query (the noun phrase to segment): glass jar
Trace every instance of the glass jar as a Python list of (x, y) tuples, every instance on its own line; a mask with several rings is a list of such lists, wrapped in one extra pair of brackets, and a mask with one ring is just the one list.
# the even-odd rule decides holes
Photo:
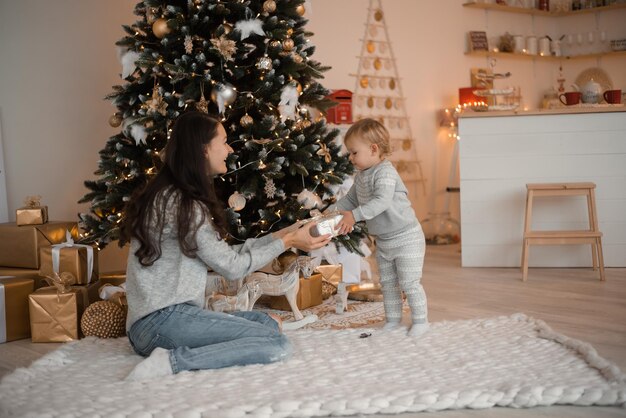
[(445, 245), (454, 244), (460, 242), (460, 227), (459, 222), (454, 219), (450, 216), (450, 212), (438, 212), (436, 213), (429, 213), (429, 216), (421, 222), (422, 228), (425, 236), (426, 244)]

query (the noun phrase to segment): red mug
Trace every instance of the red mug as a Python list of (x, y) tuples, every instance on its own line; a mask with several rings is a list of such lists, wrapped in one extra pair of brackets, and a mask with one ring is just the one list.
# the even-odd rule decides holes
[[(580, 92), (566, 92), (560, 95), (559, 96), (559, 100), (565, 105), (575, 105), (580, 103), (582, 95)], [(565, 98), (565, 102), (563, 98), (563, 96)]]
[(615, 89), (617, 90), (609, 90), (605, 91), (603, 95), (606, 102), (610, 104), (620, 104), (621, 102), (622, 91), (619, 89)]

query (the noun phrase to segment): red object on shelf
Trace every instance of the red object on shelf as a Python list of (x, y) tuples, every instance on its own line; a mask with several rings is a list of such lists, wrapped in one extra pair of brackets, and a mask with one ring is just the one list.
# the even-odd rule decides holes
[(459, 103), (461, 106), (465, 104), (471, 104), (477, 102), (483, 101), (482, 99), (475, 95), (474, 95), (473, 91), (478, 89), (474, 87), (467, 87), (465, 88), (459, 88)]
[(353, 93), (348, 90), (342, 89), (340, 90), (333, 90), (328, 98), (339, 103), (337, 105), (327, 110), (326, 117), (328, 123), (339, 124), (349, 124), (353, 123), (352, 118), (352, 97)]

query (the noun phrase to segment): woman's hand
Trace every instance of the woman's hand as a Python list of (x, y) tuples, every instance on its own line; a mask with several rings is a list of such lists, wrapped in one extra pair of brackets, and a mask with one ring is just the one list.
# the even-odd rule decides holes
[(303, 225), (308, 222), (305, 220), (301, 220), (296, 222), (291, 225), (273, 233), (274, 238), (282, 238), (287, 234), (291, 232), (293, 232), (297, 230)]
[(320, 248), (328, 244), (332, 237), (330, 234), (314, 237), (310, 233), (310, 228), (317, 224), (317, 222), (306, 223), (306, 226), (293, 231), (288, 232), (282, 237), (285, 248), (294, 247), (307, 252), (316, 249)]
[(334, 228), (339, 231), (339, 235), (344, 235), (350, 233), (353, 229), (355, 222), (354, 216), (351, 211), (341, 211), (342, 218), (338, 225)]

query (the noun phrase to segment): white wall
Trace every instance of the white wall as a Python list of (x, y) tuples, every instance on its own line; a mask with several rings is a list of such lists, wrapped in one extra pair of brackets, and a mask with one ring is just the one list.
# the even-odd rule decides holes
[[(41, 194), (48, 205), (52, 219), (76, 219), (76, 213), (87, 209), (75, 202), (86, 193), (82, 181), (94, 178), (92, 173), (97, 167), (98, 154), (108, 137), (117, 132), (107, 122), (115, 107), (102, 99), (119, 81), (120, 68), (113, 43), (124, 35), (120, 25), (134, 23), (134, 0), (107, 2), (88, 0), (59, 0), (54, 2), (43, 0), (0, 0), (0, 113), (2, 120), (9, 214), (13, 213), (26, 195)], [(461, 7), (463, 0), (383, 0), (383, 7), (412, 126), (427, 181), (427, 195), (418, 195), (415, 204), (419, 218), (425, 218), (429, 210), (442, 210), (453, 144), (437, 126), (436, 110), (456, 105), (458, 87), (469, 86), (469, 67), (487, 65), (487, 59), (464, 56), (467, 30), (501, 31), (513, 19), (520, 31), (535, 24), (535, 30), (555, 31), (558, 20), (541, 22), (526, 15), (506, 15)], [(333, 67), (322, 81), (325, 87), (354, 89), (355, 80), (347, 74), (356, 72), (368, 0), (312, 0), (313, 10), (308, 28), (317, 35), (311, 40), (317, 45), (315, 59)], [(527, 104), (536, 107), (544, 90), (555, 84), (556, 64), (522, 59), (500, 59), (496, 70), (514, 72), (510, 83), (520, 85)], [(583, 68), (600, 65), (610, 74), (616, 86), (626, 88), (626, 57), (566, 62), (564, 72), (570, 83)], [(124, 257), (114, 244), (101, 253), (101, 266), (103, 271), (124, 268)], [(624, 32), (624, 10), (599, 17), (602, 24), (605, 18), (612, 29)], [(578, 29), (596, 25), (595, 15), (573, 17), (571, 23)], [(453, 215), (458, 218), (458, 196), (453, 196)]]

